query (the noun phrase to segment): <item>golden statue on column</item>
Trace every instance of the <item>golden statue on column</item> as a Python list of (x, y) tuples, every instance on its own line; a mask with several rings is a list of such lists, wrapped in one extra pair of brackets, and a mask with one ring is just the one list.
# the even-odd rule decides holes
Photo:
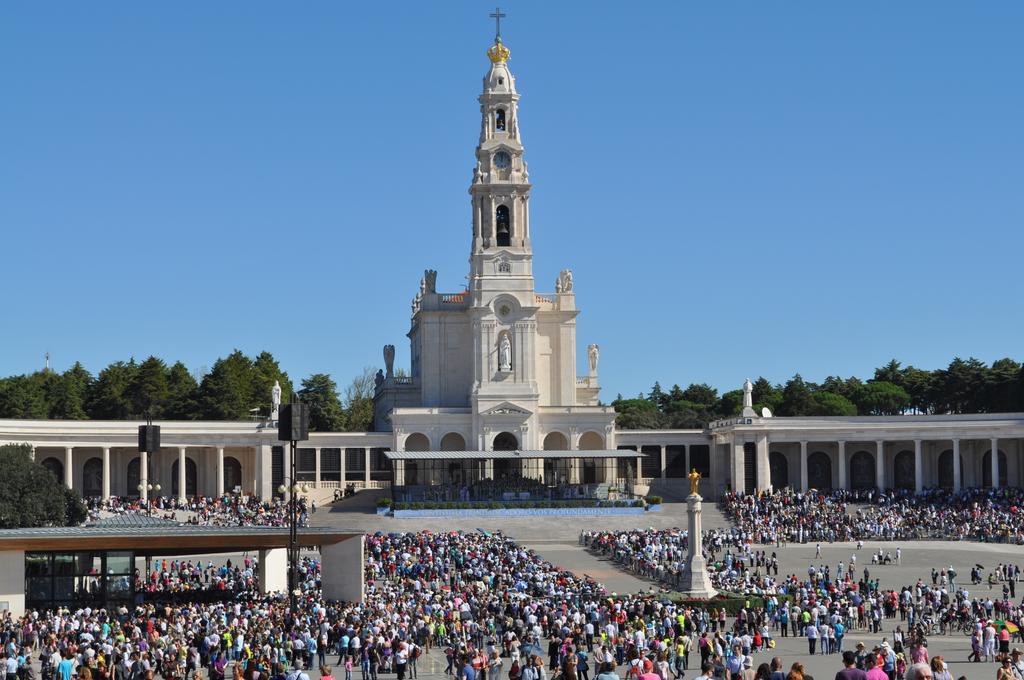
[(690, 490), (692, 495), (699, 495), (699, 483), (701, 476), (694, 467), (688, 476), (687, 476), (690, 481)]

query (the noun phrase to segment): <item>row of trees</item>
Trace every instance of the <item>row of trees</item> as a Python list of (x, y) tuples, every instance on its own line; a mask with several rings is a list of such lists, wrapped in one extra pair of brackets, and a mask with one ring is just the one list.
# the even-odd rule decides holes
[[(170, 365), (153, 355), (138, 364), (135, 360), (113, 362), (94, 376), (78, 362), (62, 374), (47, 370), (0, 379), (0, 418), (129, 420), (156, 419), (191, 420), (243, 420), (270, 413), (272, 388), (276, 380), (281, 385), (283, 402), (287, 403), (294, 388), (292, 381), (271, 353), (264, 351), (252, 359), (236, 349), (226, 357), (220, 358), (205, 375), (194, 376), (181, 361)], [(339, 396), (336, 383), (326, 374), (315, 374), (303, 380), (297, 394), (311, 406), (311, 428), (320, 431), (364, 431), (371, 428), (373, 416), (373, 369), (365, 369), (345, 390), (343, 399)]]
[[(997, 360), (990, 366), (979, 360), (954, 358), (946, 368), (929, 371), (910, 366), (904, 367), (895, 359), (876, 369), (873, 377), (865, 380), (855, 377), (830, 376), (820, 383), (805, 381), (799, 373), (784, 384), (773, 384), (762, 376), (753, 384), (752, 400), (757, 414), (766, 406), (777, 416), (830, 416), (1013, 412), (1024, 411), (1024, 371), (1021, 364), (1009, 358)], [(619, 428), (628, 429), (699, 428), (716, 419), (739, 415), (742, 408), (743, 390), (731, 390), (720, 395), (716, 389), (705, 384), (692, 384), (683, 389), (676, 385), (666, 392), (656, 381), (649, 394), (626, 400), (620, 395), (612, 403), (618, 415), (616, 421)]]
[(6, 529), (26, 527), (61, 526), (75, 526), (85, 521), (87, 512), (82, 500), (43, 466), (31, 460), (31, 447), (27, 445), (0, 445), (0, 467), (4, 475), (4, 484), (0, 485), (0, 528)]

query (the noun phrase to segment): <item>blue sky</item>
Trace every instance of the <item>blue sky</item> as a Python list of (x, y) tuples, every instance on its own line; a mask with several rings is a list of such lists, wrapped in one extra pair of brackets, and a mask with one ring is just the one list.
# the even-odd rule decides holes
[[(521, 128), (534, 187), (531, 218), (538, 290), (550, 293), (563, 266), (575, 271), (581, 372), (587, 343), (601, 344), (604, 399), (645, 390), (655, 381), (737, 388), (745, 377), (865, 375), (892, 357), (930, 369), (956, 356), (1021, 356), (1024, 188), (1024, 2), (707, 3), (507, 2), (503, 33), (521, 94)], [(490, 2), (278, 3), (248, 0), (212, 3), (0, 3), (0, 244), (6, 276), (0, 375), (36, 370), (49, 350), (59, 371), (79, 358), (93, 373), (115, 359), (156, 355), (198, 368), (233, 350), (272, 351), (294, 378), (328, 371), (343, 385), (365, 365), (380, 366), (382, 344), (398, 345), (397, 365), (408, 365), (409, 304), (424, 268), (437, 268), (439, 290), (456, 292), (464, 285), (470, 241), (468, 188), (479, 127), (477, 103), (493, 28)]]

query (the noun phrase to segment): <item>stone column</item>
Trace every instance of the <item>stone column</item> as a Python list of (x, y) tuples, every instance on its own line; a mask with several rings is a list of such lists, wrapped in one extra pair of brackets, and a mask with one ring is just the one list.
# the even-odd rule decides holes
[(702, 553), (702, 497), (696, 493), (692, 493), (687, 497), (688, 527), (688, 555), (686, 568), (681, 577), (679, 590), (691, 598), (704, 599), (711, 599), (718, 593), (712, 586), (706, 567), (706, 563)]
[(224, 476), (224, 446), (218, 446), (216, 453), (216, 482), (215, 495), (219, 497), (224, 494), (225, 489), (224, 488), (225, 481)]
[[(148, 501), (148, 491), (147, 487), (148, 483), (148, 453), (145, 451), (139, 451), (140, 463), (140, 484), (141, 488), (139, 491), (141, 501)], [(129, 489), (130, 494), (133, 490)]]
[(800, 479), (801, 491), (804, 492), (808, 491), (808, 453), (807, 449), (808, 445), (808, 441), (800, 441)]
[(371, 448), (365, 448), (364, 451), (365, 459), (364, 482), (364, 488), (369, 488), (371, 480)]
[(73, 472), (73, 447), (65, 447), (64, 476), (64, 480), (65, 484), (68, 489), (73, 489), (73, 481), (74, 477)]
[(838, 485), (840, 489), (848, 489), (847, 476), (846, 456), (845, 441), (838, 441), (838, 453), (837, 457), (838, 469)]
[(102, 449), (102, 496), (103, 500), (109, 500), (111, 495), (110, 458), (110, 447), (105, 445)]
[(960, 452), (960, 439), (953, 439), (953, 462), (953, 478), (954, 492), (958, 493), (961, 489), (962, 480), (961, 477)]
[(923, 465), (922, 440), (918, 439), (914, 439), (915, 471), (915, 492), (918, 494), (922, 493), (923, 489)]
[(990, 466), (991, 470), (991, 488), (999, 488), (999, 467), (998, 444), (998, 438), (991, 438), (990, 442), (991, 454)]
[(660, 449), (660, 470), (661, 472), (660, 477), (664, 480), (667, 476), (667, 472), (666, 468), (667, 464), (666, 453), (666, 446), (661, 444)]
[(733, 491), (737, 493), (744, 493), (745, 487), (744, 442), (738, 441), (734, 438), (732, 448), (732, 483)]
[(185, 501), (187, 497), (186, 490), (186, 447), (178, 447), (178, 497), (179, 501)]
[(315, 455), (315, 471), (314, 484), (315, 488), (320, 488), (321, 472), (321, 447), (314, 447)]
[(879, 489), (884, 491), (886, 488), (885, 471), (886, 469), (884, 455), (884, 441), (880, 440), (876, 440), (876, 484)]
[(771, 483), (769, 459), (769, 446), (767, 433), (763, 433), (757, 437), (756, 446), (756, 461), (757, 491), (759, 492), (771, 489)]

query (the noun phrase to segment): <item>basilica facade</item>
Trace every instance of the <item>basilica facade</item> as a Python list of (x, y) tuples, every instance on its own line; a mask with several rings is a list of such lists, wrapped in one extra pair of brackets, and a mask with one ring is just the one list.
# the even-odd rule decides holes
[[(688, 491), (687, 473), (695, 469), (704, 480), (701, 493), (713, 499), (731, 488), (749, 492), (775, 488), (947, 488), (1021, 486), (1024, 481), (1024, 414), (785, 418), (753, 412), (748, 394), (742, 415), (692, 430), (617, 430), (613, 408), (599, 404), (599, 338), (586, 338), (582, 356), (578, 356), (576, 284), (568, 268), (539, 292), (534, 277), (530, 222), (530, 184), (519, 120), (519, 92), (508, 64), (510, 51), (498, 38), (487, 52), (489, 66), (480, 96), (480, 134), (469, 192), (473, 228), (467, 289), (446, 293), (436, 290), (436, 271), (426, 270), (413, 300), (409, 333), (411, 363), (406, 371), (394, 368), (395, 346), (386, 345), (376, 381), (374, 432), (314, 433), (297, 450), (296, 479), (321, 501), (345, 486), (360, 489), (419, 488), (530, 476), (547, 485), (617, 486), (681, 499)], [(276, 423), (269, 418), (251, 422), (162, 422), (163, 449), (148, 459), (135, 448), (138, 422), (0, 420), (0, 443), (29, 443), (35, 458), (82, 496), (211, 495), (234, 492), (270, 498), (286, 480), (290, 454), (277, 440)]]

